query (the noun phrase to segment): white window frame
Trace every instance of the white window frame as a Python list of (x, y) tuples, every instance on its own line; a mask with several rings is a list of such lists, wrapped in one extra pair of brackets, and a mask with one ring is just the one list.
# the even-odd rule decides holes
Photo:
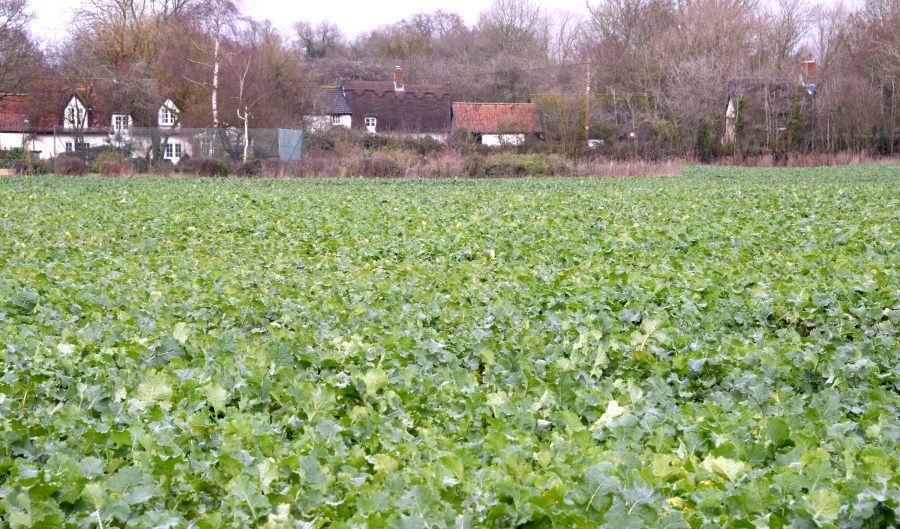
[(364, 120), (365, 126), (367, 131), (371, 133), (376, 132), (377, 128), (377, 117), (365, 117)]
[(158, 126), (162, 128), (170, 128), (174, 126), (176, 122), (176, 116), (179, 111), (176, 105), (170, 100), (166, 100), (164, 104), (159, 108), (158, 115)]
[(86, 151), (91, 148), (91, 144), (88, 142), (83, 142), (65, 141), (64, 144), (65, 152), (69, 153), (77, 151)]
[(179, 142), (171, 142), (166, 144), (164, 159), (173, 160), (179, 160), (183, 155), (184, 150), (183, 148), (183, 144)]
[(330, 115), (330, 121), (331, 125), (336, 126), (341, 125), (342, 116), (339, 114), (334, 114)]
[(129, 114), (117, 113), (113, 113), (112, 116), (112, 128), (114, 132), (119, 133), (128, 133), (132, 125), (132, 119)]
[(69, 101), (64, 111), (64, 128), (68, 129), (81, 128), (86, 128), (89, 122), (88, 115), (88, 111), (77, 96), (73, 96)]

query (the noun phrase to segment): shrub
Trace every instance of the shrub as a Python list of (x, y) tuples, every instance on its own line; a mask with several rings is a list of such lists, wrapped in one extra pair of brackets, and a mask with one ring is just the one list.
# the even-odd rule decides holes
[(126, 174), (128, 166), (124, 163), (115, 162), (111, 161), (107, 161), (100, 163), (99, 172), (102, 176), (118, 176)]
[(102, 166), (106, 163), (113, 163), (124, 164), (129, 159), (121, 153), (116, 151), (105, 151), (97, 154), (90, 163), (90, 168), (91, 172), (98, 172), (102, 173)]
[[(159, 161), (153, 168), (153, 173), (163, 176), (170, 176), (175, 170), (175, 166), (171, 160), (164, 159)], [(183, 164), (179, 163), (179, 167)]]
[(339, 140), (339, 131), (333, 130), (336, 128), (330, 128), (324, 130), (307, 133), (304, 137), (304, 149), (311, 151), (322, 151), (329, 152), (335, 150), (335, 147)]
[(402, 145), (403, 149), (413, 151), (422, 156), (427, 156), (442, 152), (446, 149), (447, 145), (440, 141), (430, 136), (424, 136), (420, 138), (406, 140)]
[(344, 175), (353, 177), (357, 176), (362, 177), (370, 177), (383, 178), (403, 176), (405, 171), (403, 166), (391, 157), (386, 155), (374, 155), (368, 156), (358, 157), (350, 161), (345, 168)]
[(147, 158), (134, 158), (129, 160), (129, 163), (131, 167), (131, 171), (136, 174), (149, 174), (151, 165), (150, 162)]
[(387, 135), (371, 133), (365, 133), (361, 139), (360, 145), (365, 149), (370, 150), (381, 150), (385, 149), (396, 148), (397, 146), (395, 139)]
[(242, 163), (237, 163), (232, 169), (231, 173), (238, 176), (249, 177), (258, 176), (262, 174), (262, 160), (255, 159)]
[(341, 175), (340, 159), (335, 157), (317, 157), (315, 158), (309, 158), (296, 162), (288, 162), (284, 164), (284, 175), (295, 177), (336, 177)]
[(49, 172), (49, 167), (47, 163), (36, 159), (34, 159), (29, 162), (28, 160), (17, 160), (12, 163), (11, 167), (17, 175), (32, 175), (45, 174)]
[(178, 166), (186, 173), (198, 176), (217, 177), (224, 177), (228, 175), (228, 166), (223, 162), (214, 158), (197, 157), (182, 162)]
[(55, 165), (55, 173), (62, 175), (73, 175), (82, 176), (88, 172), (88, 165), (83, 159), (65, 156), (61, 156), (57, 158)]
[(0, 152), (0, 167), (5, 168), (11, 168), (15, 161), (24, 159), (25, 155), (24, 150), (20, 147), (15, 147)]
[(477, 155), (472, 155), (467, 157), (465, 162), (463, 165), (463, 173), (467, 176), (475, 178), (480, 178), (486, 176), (486, 160), (483, 156)]
[(447, 142), (447, 146), (462, 153), (466, 154), (474, 152), (475, 148), (475, 143), (473, 138), (469, 131), (463, 128), (457, 128), (448, 137)]

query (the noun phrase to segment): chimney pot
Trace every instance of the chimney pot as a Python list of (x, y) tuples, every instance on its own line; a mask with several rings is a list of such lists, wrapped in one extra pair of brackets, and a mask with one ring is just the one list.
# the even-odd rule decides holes
[(394, 87), (396, 92), (400, 92), (404, 91), (404, 77), (403, 70), (401, 66), (396, 66), (394, 72)]
[(807, 86), (815, 85), (815, 79), (816, 63), (811, 54), (801, 64), (801, 73), (802, 83)]

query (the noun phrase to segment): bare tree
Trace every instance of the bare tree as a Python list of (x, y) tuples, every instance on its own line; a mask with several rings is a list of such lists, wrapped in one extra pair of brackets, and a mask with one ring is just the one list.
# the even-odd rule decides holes
[(36, 65), (39, 61), (40, 53), (28, 31), (28, 25), (32, 17), (27, 11), (27, 0), (0, 0), (0, 99), (6, 95), (23, 91), (30, 81)]
[(591, 15), (591, 26), (598, 40), (606, 40), (616, 42), (625, 49), (633, 49), (656, 38), (663, 32), (672, 27), (676, 20), (676, 3), (672, 0), (600, 0), (597, 4), (588, 3), (587, 7)]
[(480, 14), (475, 28), (476, 34), (482, 53), (491, 56), (502, 54), (513, 54), (521, 56), (546, 56), (548, 40), (549, 18), (543, 7), (528, 0), (494, 0), (490, 6)]
[(295, 22), (293, 29), (298, 39), (298, 46), (303, 55), (310, 59), (321, 59), (332, 56), (345, 46), (345, 39), (338, 26), (328, 20), (324, 20), (315, 26), (305, 21)]

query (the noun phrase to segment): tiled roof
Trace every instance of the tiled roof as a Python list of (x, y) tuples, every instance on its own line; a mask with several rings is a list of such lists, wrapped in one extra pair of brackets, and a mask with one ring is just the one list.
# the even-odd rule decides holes
[[(345, 86), (345, 90), (349, 92), (360, 93), (368, 91), (374, 92), (378, 94), (395, 93), (394, 81), (350, 81)], [(403, 91), (397, 92), (406, 94), (415, 95), (432, 94), (439, 98), (443, 96), (449, 96), (449, 87), (445, 85), (431, 84), (405, 84)]]
[(344, 91), (341, 87), (325, 86), (317, 88), (314, 101), (315, 109), (315, 113), (320, 115), (333, 114), (350, 114), (351, 110), (344, 95)]
[(24, 94), (9, 94), (0, 99), (0, 131), (7, 132), (20, 132), (28, 127), (25, 123), (29, 118), (30, 98)]
[(536, 104), (531, 103), (452, 103), (453, 125), (454, 129), (465, 129), (471, 132), (482, 133), (540, 133), (542, 129), (538, 117)]
[(353, 81), (347, 83), (344, 89), (347, 101), (352, 111), (353, 127), (364, 128), (365, 118), (373, 117), (377, 120), (377, 132), (446, 134), (450, 132), (451, 120), (451, 104), (449, 88), (444, 85), (405, 84), (404, 91), (396, 91), (393, 81)]

